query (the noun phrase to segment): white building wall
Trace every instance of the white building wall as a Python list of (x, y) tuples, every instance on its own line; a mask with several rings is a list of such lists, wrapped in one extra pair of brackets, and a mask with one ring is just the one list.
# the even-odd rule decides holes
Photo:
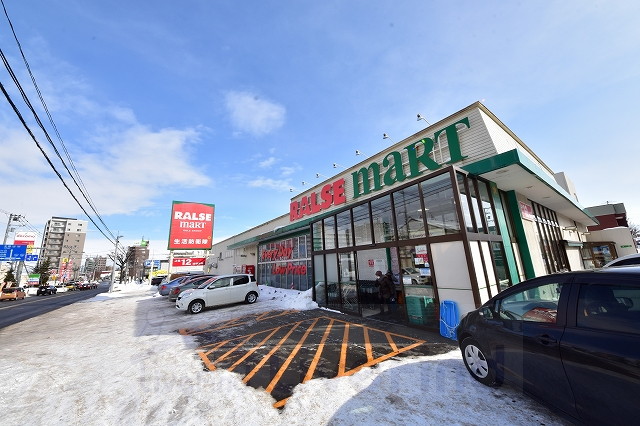
[(462, 241), (431, 244), (431, 256), (433, 260), (434, 270), (437, 282), (439, 301), (450, 300), (456, 301), (460, 313), (465, 313), (475, 309), (475, 304), (471, 287), (471, 281), (468, 270), (464, 246)]

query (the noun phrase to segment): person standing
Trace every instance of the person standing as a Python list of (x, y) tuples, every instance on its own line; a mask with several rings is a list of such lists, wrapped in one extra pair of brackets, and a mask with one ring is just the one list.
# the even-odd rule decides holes
[(390, 313), (391, 311), (391, 304), (395, 297), (395, 286), (389, 273), (383, 275), (381, 271), (377, 271), (376, 274), (377, 278), (376, 283), (377, 283), (380, 302), (380, 311), (382, 315), (385, 312), (384, 307), (386, 304), (387, 308), (387, 312)]

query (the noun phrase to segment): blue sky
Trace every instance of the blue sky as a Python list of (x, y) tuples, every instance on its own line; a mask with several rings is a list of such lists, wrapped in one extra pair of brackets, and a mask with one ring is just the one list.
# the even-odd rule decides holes
[[(555, 171), (565, 171), (574, 182), (582, 206), (624, 202), (631, 221), (640, 225), (640, 208), (636, 180), (640, 151), (634, 132), (640, 94), (640, 3), (633, 1), (548, 1), (526, 2), (423, 1), (215, 1), (211, 0), (155, 1), (3, 0), (14, 29), (66, 148), (95, 206), (109, 229), (127, 244), (150, 238), (152, 253), (165, 253), (172, 200), (212, 203), (216, 206), (214, 238), (215, 242), (287, 213), (290, 198), (303, 190), (302, 181), (317, 183), (316, 174), (334, 175), (333, 162), (348, 166), (360, 161), (356, 148), (371, 156), (385, 147), (384, 132), (396, 142), (424, 128), (424, 122), (415, 121), (418, 112), (433, 123), (480, 99)], [(22, 126), (4, 98), (0, 104), (0, 210), (22, 215), (39, 231), (52, 215), (86, 219)], [(4, 15), (0, 21), (0, 46), (34, 105), (38, 99)], [(65, 171), (25, 107), (4, 68), (0, 78), (59, 171)], [(91, 223), (85, 253), (104, 255), (112, 246)], [(40, 105), (38, 112), (59, 145)]]

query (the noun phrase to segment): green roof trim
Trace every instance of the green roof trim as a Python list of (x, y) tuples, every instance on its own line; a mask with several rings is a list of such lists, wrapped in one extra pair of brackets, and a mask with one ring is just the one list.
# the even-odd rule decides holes
[(479, 175), (493, 171), (513, 165), (518, 165), (530, 173), (534, 175), (557, 193), (568, 201), (588, 217), (597, 222), (597, 220), (589, 210), (580, 205), (551, 177), (529, 158), (517, 149), (514, 149), (509, 151), (484, 159), (462, 167), (463, 170), (475, 175)]
[(244, 240), (238, 241), (226, 247), (230, 250), (238, 248), (252, 244), (274, 239), (279, 237), (296, 233), (302, 233), (310, 224), (313, 220), (317, 220), (317, 216), (296, 222), (285, 226), (277, 227), (273, 230)]

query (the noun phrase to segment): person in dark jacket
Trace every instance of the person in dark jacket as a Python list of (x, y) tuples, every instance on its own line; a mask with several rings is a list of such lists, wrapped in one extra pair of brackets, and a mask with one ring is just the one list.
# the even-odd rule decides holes
[(384, 313), (384, 306), (387, 305), (387, 312), (391, 312), (391, 305), (395, 300), (395, 286), (392, 279), (391, 273), (389, 271), (387, 274), (383, 275), (381, 271), (376, 272), (377, 279), (376, 281), (378, 288), (380, 303), (380, 310), (383, 315)]

